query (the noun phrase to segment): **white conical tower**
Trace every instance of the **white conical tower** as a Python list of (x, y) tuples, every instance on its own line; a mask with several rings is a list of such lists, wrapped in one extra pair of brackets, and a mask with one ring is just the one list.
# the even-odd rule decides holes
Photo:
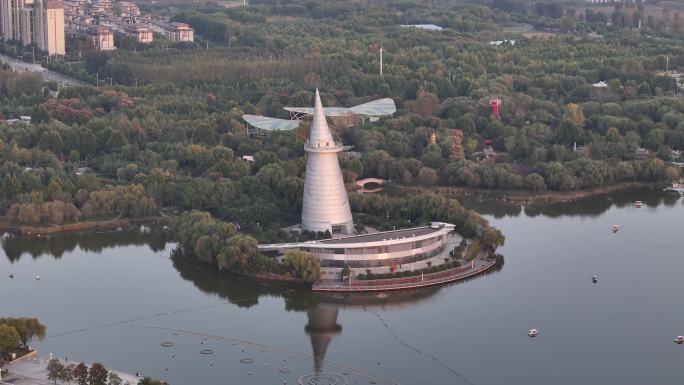
[(340, 231), (346, 234), (353, 234), (353, 222), (347, 193), (345, 188), (337, 154), (344, 149), (342, 145), (335, 142), (327, 122), (318, 90), (316, 89), (314, 114), (309, 138), (305, 145), (305, 150), (308, 154), (303, 200), (302, 223), (302, 229), (312, 231)]

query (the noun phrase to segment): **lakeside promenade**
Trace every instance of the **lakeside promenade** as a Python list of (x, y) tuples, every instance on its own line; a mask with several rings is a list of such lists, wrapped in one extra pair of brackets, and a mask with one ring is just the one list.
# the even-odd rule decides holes
[(313, 285), (312, 290), (316, 292), (371, 292), (415, 289), (420, 288), (439, 285), (462, 280), (481, 274), (494, 267), (497, 262), (493, 259), (489, 260), (477, 258), (468, 265), (464, 267), (455, 268), (438, 272), (426, 274), (420, 276), (367, 280), (358, 280), (346, 281), (334, 280), (320, 281)]
[[(8, 374), (3, 375), (0, 384), (5, 385), (55, 385), (54, 381), (48, 380), (48, 376), (47, 365), (49, 360), (37, 358), (22, 358), (6, 365), (2, 368), (9, 370)], [(135, 385), (139, 383), (139, 378), (134, 375), (111, 370), (108, 371), (115, 372), (122, 380), (123, 384)], [(77, 364), (78, 362), (74, 361), (66, 362), (62, 360), (62, 364)], [(68, 384), (65, 382), (57, 381), (57, 384)]]
[[(463, 266), (453, 268), (420, 275), (406, 277), (382, 278), (368, 280), (354, 279), (356, 275), (365, 273), (366, 269), (351, 269), (350, 279), (340, 280), (340, 269), (334, 268), (321, 268), (321, 279), (312, 286), (313, 292), (375, 292), (401, 290), (407, 290), (439, 285), (462, 280), (484, 273), (495, 266), (497, 262), (494, 258), (489, 258), (489, 253), (483, 250), (469, 262), (465, 262)], [(438, 254), (426, 260), (396, 267), (396, 272), (421, 270), (433, 266), (438, 266), (447, 263), (450, 251), (458, 245), (462, 239), (460, 235), (453, 233), (448, 236), (445, 248)], [(374, 274), (385, 274), (390, 272), (390, 267), (375, 267), (367, 269)], [(469, 243), (465, 251), (466, 256), (470, 251), (471, 245)]]

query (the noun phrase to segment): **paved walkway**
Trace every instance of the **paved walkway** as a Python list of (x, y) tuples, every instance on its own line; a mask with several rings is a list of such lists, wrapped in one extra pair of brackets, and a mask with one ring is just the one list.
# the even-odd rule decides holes
[(338, 280), (332, 281), (319, 281), (313, 287), (313, 291), (324, 292), (379, 292), (395, 290), (402, 290), (433, 286), (466, 279), (485, 272), (496, 265), (496, 260), (493, 259), (489, 260), (484, 259), (484, 252), (479, 257), (472, 261), (470, 265), (464, 268), (457, 268), (429, 274), (418, 277), (411, 277), (370, 281), (357, 281), (351, 285), (346, 284)]
[[(54, 381), (49, 381), (48, 378), (47, 366), (48, 360), (44, 359), (23, 359), (13, 364), (7, 365), (2, 369), (8, 369), (10, 373), (2, 376), (1, 384), (24, 385), (54, 385)], [(132, 385), (138, 384), (139, 380), (136, 376), (120, 372), (116, 372), (123, 381), (124, 384), (128, 383)], [(69, 364), (76, 364), (78, 363), (70, 360)], [(66, 384), (58, 380), (57, 384)]]

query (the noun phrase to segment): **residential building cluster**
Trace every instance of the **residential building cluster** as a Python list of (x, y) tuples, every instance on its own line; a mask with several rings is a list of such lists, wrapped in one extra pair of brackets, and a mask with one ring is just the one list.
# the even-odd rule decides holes
[(173, 42), (194, 42), (194, 29), (188, 25), (163, 19), (154, 19), (149, 15), (142, 14), (139, 7), (132, 1), (96, 0), (0, 0), (0, 31), (4, 40), (20, 41), (24, 45), (35, 44), (37, 48), (51, 55), (65, 55), (65, 37), (90, 40), (97, 50), (106, 51), (115, 50), (114, 33), (133, 38), (139, 43), (147, 44), (153, 42), (155, 33)]
[(51, 55), (64, 55), (65, 47), (64, 3), (60, 0), (0, 0), (0, 30), (5, 41), (11, 40), (20, 41), (23, 45), (35, 44), (37, 48)]
[(153, 42), (155, 33), (161, 35), (174, 42), (194, 42), (194, 29), (187, 24), (154, 19), (149, 15), (142, 14), (139, 7), (130, 1), (94, 0), (64, 0), (67, 35), (71, 37), (83, 37), (91, 40), (96, 49), (105, 51), (115, 49), (114, 33), (133, 38), (139, 43), (147, 44)]

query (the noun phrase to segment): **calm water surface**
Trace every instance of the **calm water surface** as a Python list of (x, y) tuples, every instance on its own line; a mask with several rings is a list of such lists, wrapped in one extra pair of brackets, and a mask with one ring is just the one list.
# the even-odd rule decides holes
[[(521, 207), (471, 197), (463, 202), (487, 216), (506, 236), (505, 261), (496, 271), (463, 283), (420, 291), (368, 296), (322, 297), (278, 284), (259, 284), (176, 263), (168, 259), (172, 246), (161, 231), (141, 234), (138, 230), (34, 239), (4, 238), (0, 252), (0, 315), (37, 317), (47, 325), (49, 338), (36, 346), (42, 352), (74, 360), (97, 361), (119, 370), (167, 379), (172, 385), (295, 384), (300, 376), (317, 371), (344, 374), (350, 383), (459, 384), (681, 384), (684, 347), (673, 344), (673, 337), (684, 334), (684, 235), (684, 203), (680, 198), (651, 191), (593, 198), (573, 204)], [(533, 340), (525, 334), (533, 326), (542, 332)], [(613, 223), (624, 226), (616, 235), (610, 231)], [(630, 203), (642, 199), (646, 205), (639, 210)], [(592, 273), (600, 276), (597, 285), (591, 282)], [(200, 354), (209, 348), (214, 354)]]

